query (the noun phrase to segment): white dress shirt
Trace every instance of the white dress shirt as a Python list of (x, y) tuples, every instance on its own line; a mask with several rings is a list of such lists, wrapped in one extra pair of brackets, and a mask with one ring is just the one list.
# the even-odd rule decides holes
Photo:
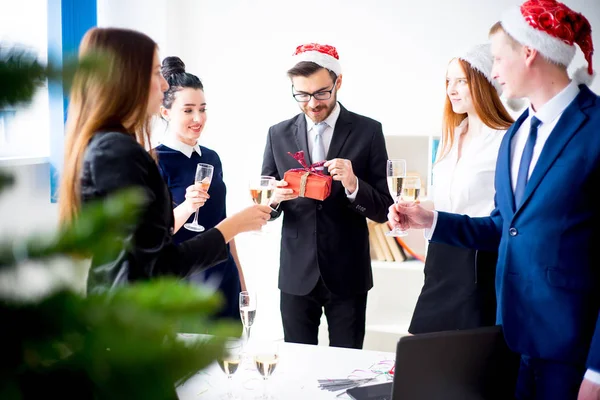
[(456, 138), (451, 149), (447, 154), (434, 164), (433, 173), (432, 199), (436, 210), (468, 215), (474, 217), (488, 216), (494, 207), (494, 197), (495, 193), (494, 180), (497, 156), (501, 142), (506, 131), (492, 129), (483, 124), (480, 132), (473, 135), (471, 140), (461, 150), (461, 157), (458, 159), (459, 138), (468, 128), (468, 117), (455, 130)]
[[(337, 102), (331, 114), (323, 121), (327, 124), (327, 126), (322, 135), (322, 139), (325, 152), (326, 155), (329, 151), (336, 123), (341, 111), (341, 106)], [(312, 159), (313, 150), (316, 134), (315, 123), (305, 114), (307, 130), (307, 139), (309, 152)], [(351, 195), (346, 189), (345, 192), (348, 198), (352, 201), (355, 199), (358, 191), (358, 177), (356, 183), (356, 189)]]
[(573, 80), (569, 85), (540, 108), (537, 113), (529, 105), (529, 115), (523, 122), (511, 141), (511, 181), (513, 192), (516, 186), (520, 162), (529, 133), (530, 128), (531, 118), (534, 116), (541, 121), (537, 131), (537, 136), (530, 165), (528, 178), (530, 177), (538, 160), (543, 147), (563, 112), (579, 93), (579, 87)]
[[(513, 137), (511, 143), (511, 184), (514, 193), (516, 185), (520, 161), (529, 133), (531, 118), (534, 116), (539, 119), (541, 123), (538, 128), (538, 133), (529, 170), (529, 178), (533, 171), (545, 144), (548, 138), (558, 122), (564, 111), (579, 93), (579, 87), (573, 80), (569, 85), (540, 108), (537, 113), (529, 105), (529, 114), (527, 118), (521, 125)], [(600, 384), (600, 371), (588, 369), (585, 374), (584, 378), (596, 384)], [(425, 231), (427, 239), (431, 239), (434, 230), (437, 222), (437, 212), (434, 212), (434, 220), (431, 229)]]
[(174, 150), (179, 151), (190, 159), (195, 150), (200, 156), (202, 155), (200, 147), (197, 143), (193, 146), (191, 146), (182, 142), (175, 136), (171, 134), (166, 134), (164, 140), (162, 144)]

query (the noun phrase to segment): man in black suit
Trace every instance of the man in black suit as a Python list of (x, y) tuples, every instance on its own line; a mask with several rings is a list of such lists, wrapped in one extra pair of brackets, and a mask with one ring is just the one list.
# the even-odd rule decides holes
[(281, 179), (287, 170), (300, 167), (297, 161), (288, 154), (303, 150), (308, 164), (326, 160), (324, 172), (332, 176), (333, 182), (330, 196), (323, 201), (297, 197), (283, 180), (273, 197), (273, 219), (283, 215), (279, 281), (281, 296), (280, 308), (286, 342), (317, 344), (320, 319), (324, 308), (329, 328), (330, 346), (362, 349), (365, 332), (365, 315), (368, 290), (373, 286), (367, 224), (366, 218), (379, 222), (387, 222), (387, 209), (393, 202), (386, 185), (386, 165), (387, 155), (381, 123), (348, 111), (337, 100), (337, 93), (343, 83), (337, 51), (333, 46), (313, 44), (298, 46), (294, 58), (294, 67), (287, 71), (292, 83), (293, 96), (302, 111), (299, 115), (271, 127), (268, 134), (261, 174)]

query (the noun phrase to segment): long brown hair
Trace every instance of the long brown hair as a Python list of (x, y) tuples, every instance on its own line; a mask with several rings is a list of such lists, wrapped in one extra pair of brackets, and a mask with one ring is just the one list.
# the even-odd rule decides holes
[(80, 177), (83, 157), (90, 140), (98, 131), (115, 130), (134, 136), (144, 148), (149, 141), (149, 118), (147, 114), (153, 60), (157, 45), (152, 39), (140, 32), (125, 29), (105, 28), (92, 28), (84, 35), (79, 48), (79, 58), (96, 53), (100, 55), (101, 67), (77, 71), (74, 77), (70, 94), (66, 128), (64, 164), (59, 191), (59, 217), (61, 222), (69, 221), (74, 218), (80, 208)]
[[(495, 88), (486, 78), (483, 74), (471, 67), (469, 63), (461, 59), (457, 59), (466, 76), (471, 96), (473, 100), (475, 111), (478, 116), (485, 125), (492, 129), (501, 130), (506, 130), (513, 124), (514, 120), (503, 105)], [(442, 131), (442, 145), (437, 162), (451, 151), (455, 138), (455, 130), (467, 116), (467, 114), (458, 114), (453, 111), (451, 102), (446, 94), (443, 114)], [(446, 89), (449, 84), (446, 80)]]

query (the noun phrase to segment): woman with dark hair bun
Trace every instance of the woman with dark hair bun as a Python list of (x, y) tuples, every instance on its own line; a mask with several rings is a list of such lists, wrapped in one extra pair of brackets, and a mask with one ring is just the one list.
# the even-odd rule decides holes
[[(161, 173), (172, 195), (175, 220), (175, 228), (174, 239), (177, 244), (203, 234), (181, 227), (187, 222), (192, 221), (196, 210), (198, 210), (198, 223), (207, 229), (215, 226), (227, 217), (226, 208), (226, 186), (223, 180), (223, 171), (220, 158), (214, 150), (199, 145), (199, 140), (206, 123), (206, 101), (202, 83), (198, 77), (185, 71), (185, 63), (178, 57), (168, 57), (163, 60), (161, 70), (163, 76), (169, 84), (169, 89), (165, 91), (160, 115), (169, 124), (164, 140), (156, 149)], [(239, 320), (238, 296), (241, 290), (246, 290), (244, 278), (234, 239), (228, 243), (227, 259), (213, 268), (190, 275), (188, 281), (215, 286), (225, 298), (225, 304), (217, 317)], [(197, 163), (204, 163), (214, 166), (213, 176), (207, 193), (193, 182)]]
[(110, 28), (91, 28), (82, 39), (79, 50), (80, 57), (99, 52), (107, 56), (108, 76), (100, 71), (77, 71), (71, 88), (65, 140), (65, 158), (59, 194), (59, 215), (62, 223), (77, 219), (82, 204), (104, 198), (127, 187), (137, 187), (146, 194), (147, 203), (139, 222), (118, 257), (107, 265), (98, 266), (93, 258), (88, 281), (88, 291), (103, 291), (119, 285), (165, 276), (185, 277), (197, 271), (208, 268), (228, 258), (227, 244), (239, 233), (259, 229), (270, 217), (270, 208), (266, 206), (249, 207), (220, 222), (200, 236), (175, 243), (172, 236), (174, 221), (170, 197), (153, 156), (153, 151), (147, 151), (149, 121), (158, 111), (168, 85), (163, 77), (156, 43), (143, 33), (126, 29)]

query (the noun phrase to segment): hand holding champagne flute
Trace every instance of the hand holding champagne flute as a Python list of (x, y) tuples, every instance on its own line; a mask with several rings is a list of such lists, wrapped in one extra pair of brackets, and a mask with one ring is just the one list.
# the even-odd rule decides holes
[[(214, 168), (211, 164), (198, 163), (195, 176), (195, 180), (196, 184), (200, 186), (200, 190), (203, 191), (208, 192), (212, 178)], [(201, 232), (205, 230), (205, 228), (198, 224), (198, 217), (199, 209), (197, 209), (194, 218), (193, 222), (184, 224), (184, 227), (189, 230), (197, 232)]]
[[(270, 176), (259, 176), (259, 177), (251, 179), (249, 183), (249, 188), (251, 197), (254, 203), (260, 205), (265, 205), (270, 207), (272, 197), (274, 193), (276, 186), (276, 181), (274, 177)], [(264, 230), (262, 228), (256, 233), (264, 233)]]
[[(406, 179), (406, 160), (402, 159), (398, 159), (394, 160), (388, 160), (386, 172), (389, 191), (396, 205), (401, 198), (403, 191), (404, 180)], [(395, 236), (399, 237), (406, 236), (407, 232), (396, 227), (385, 234), (388, 236)]]

